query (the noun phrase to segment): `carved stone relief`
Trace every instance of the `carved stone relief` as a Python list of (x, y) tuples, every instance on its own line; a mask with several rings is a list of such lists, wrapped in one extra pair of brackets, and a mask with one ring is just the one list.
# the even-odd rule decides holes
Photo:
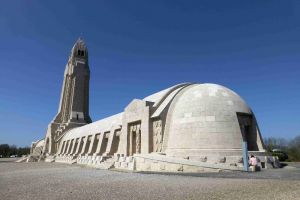
[(162, 130), (162, 120), (157, 120), (153, 122), (153, 151), (156, 152), (161, 152), (162, 150), (163, 135)]

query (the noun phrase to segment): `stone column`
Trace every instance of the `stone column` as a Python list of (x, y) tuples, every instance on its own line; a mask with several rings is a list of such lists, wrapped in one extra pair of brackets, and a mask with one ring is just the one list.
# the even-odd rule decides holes
[(131, 157), (133, 154), (133, 148), (136, 148), (134, 147), (133, 146), (133, 133), (135, 126), (133, 125), (131, 125), (129, 129), (129, 134), (128, 132), (129, 136), (129, 152), (128, 152)]
[(69, 155), (72, 155), (74, 151), (74, 150), (76, 144), (77, 138), (75, 138), (73, 144), (73, 145), (70, 152), (69, 151)]
[(88, 136), (86, 136), (84, 140), (84, 145), (83, 143), (82, 152), (81, 150), (80, 155), (84, 155), (83, 154), (85, 150), (85, 148), (87, 144), (88, 140)]
[(94, 142), (96, 139), (96, 134), (94, 134), (91, 139), (90, 145), (87, 153), (89, 155), (91, 155), (94, 143)]
[(126, 156), (129, 154), (128, 149), (128, 136), (129, 132), (128, 127), (128, 122), (126, 120), (126, 116), (125, 113), (123, 119), (122, 123), (122, 127), (121, 131), (120, 140), (118, 151), (117, 153), (122, 154), (124, 154)]
[(64, 150), (62, 154), (65, 155), (67, 151), (69, 144), (70, 141), (68, 140), (67, 139), (66, 144)]
[(107, 156), (108, 155), (111, 153), (112, 145), (114, 140), (116, 136), (116, 128), (113, 126), (110, 131), (110, 136), (109, 134), (108, 142), (105, 153), (103, 155)]
[(136, 153), (141, 153), (141, 142), (140, 131), (141, 133), (140, 125), (136, 125), (136, 147), (133, 147), (136, 149)]
[(96, 151), (94, 154), (96, 156), (98, 156), (100, 153), (101, 147), (103, 142), (104, 136), (105, 138), (105, 133), (100, 133), (99, 139)]
[(150, 153), (150, 141), (152, 141), (150, 137), (152, 134), (151, 135), (152, 130), (150, 128), (150, 119), (149, 121), (150, 115), (150, 108), (148, 107), (147, 106), (144, 110), (141, 122), (141, 149), (140, 153), (142, 154), (146, 154)]
[(73, 145), (74, 139), (71, 139), (69, 145), (68, 149), (67, 150), (66, 155), (69, 155), (70, 152), (72, 147), (73, 147)]
[(62, 149), (61, 150), (60, 156), (61, 155), (63, 155), (67, 144), (67, 141), (64, 141), (65, 144), (64, 145)]
[(65, 140), (64, 142), (63, 140), (62, 145), (61, 144), (58, 152), (58, 155), (62, 154), (62, 152), (65, 146)]
[(77, 155), (79, 153), (79, 149), (81, 145), (81, 143), (84, 137), (80, 137), (82, 138), (79, 138), (78, 144), (75, 152), (74, 151), (74, 155)]

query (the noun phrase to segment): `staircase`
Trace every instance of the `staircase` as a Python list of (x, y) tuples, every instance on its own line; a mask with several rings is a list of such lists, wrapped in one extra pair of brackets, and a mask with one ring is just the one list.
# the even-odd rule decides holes
[(58, 155), (57, 157), (56, 155), (55, 162), (64, 163), (73, 164), (77, 162), (76, 156), (68, 155)]
[(30, 155), (36, 156), (40, 156), (41, 155), (43, 150), (43, 146), (39, 146), (39, 147), (34, 148), (32, 154)]
[(115, 161), (113, 157), (106, 157), (103, 159), (105, 160), (94, 166), (98, 169), (110, 169), (114, 167), (114, 165)]
[(113, 168), (115, 161), (113, 157), (109, 156), (89, 156), (85, 155), (87, 156), (78, 156), (77, 160), (77, 164), (87, 165), (98, 169), (108, 169)]
[(125, 156), (122, 154), (116, 154), (114, 157), (115, 161), (115, 165), (114, 165), (116, 169), (129, 170), (135, 170), (135, 161), (133, 156)]
[(20, 160), (15, 161), (16, 163), (27, 162), (29, 156), (25, 156), (19, 159)]
[(40, 158), (40, 156), (37, 156), (29, 155), (26, 160), (25, 162), (38, 162)]
[(87, 156), (78, 156), (77, 159), (77, 163), (79, 164), (94, 165), (101, 164), (99, 163), (103, 161), (102, 156), (89, 156), (85, 155)]
[(55, 161), (55, 157), (57, 156), (49, 156), (51, 155), (47, 156), (45, 159), (45, 162), (54, 162)]

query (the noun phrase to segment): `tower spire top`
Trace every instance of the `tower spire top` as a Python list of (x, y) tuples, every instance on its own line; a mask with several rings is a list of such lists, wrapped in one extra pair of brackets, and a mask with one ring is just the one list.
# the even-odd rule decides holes
[(77, 40), (77, 42), (84, 42), (83, 36), (81, 34)]
[(82, 36), (80, 36), (77, 40), (74, 45), (74, 47), (79, 46), (77, 47), (82, 47), (86, 48), (86, 45), (84, 40)]
[(80, 36), (75, 43), (72, 49), (71, 54), (71, 58), (78, 57), (87, 59), (88, 50), (86, 45), (84, 39)]

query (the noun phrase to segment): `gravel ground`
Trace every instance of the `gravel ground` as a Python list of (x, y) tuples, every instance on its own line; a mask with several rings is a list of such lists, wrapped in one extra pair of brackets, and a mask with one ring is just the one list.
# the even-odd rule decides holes
[(300, 200), (300, 168), (291, 168), (272, 170), (266, 170), (262, 172), (254, 173), (238, 173), (228, 172), (209, 174), (162, 174), (140, 173), (128, 173), (104, 170), (98, 170), (80, 166), (55, 163), (25, 163), (3, 162), (0, 161), (0, 199), (6, 200), (15, 199), (29, 200), (34, 199), (96, 199), (170, 199), (251, 199), (287, 199)]

